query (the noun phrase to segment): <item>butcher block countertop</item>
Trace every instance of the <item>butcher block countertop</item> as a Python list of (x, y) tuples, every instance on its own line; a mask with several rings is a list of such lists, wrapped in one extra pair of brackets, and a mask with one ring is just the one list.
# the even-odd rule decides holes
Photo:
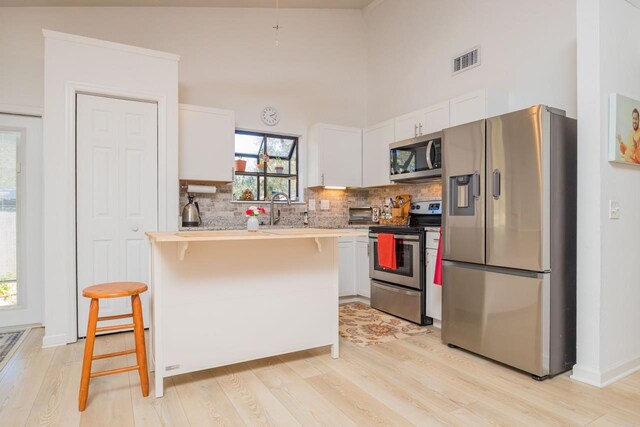
[(314, 238), (329, 238), (349, 236), (355, 237), (368, 236), (368, 229), (356, 230), (334, 229), (302, 228), (283, 228), (281, 229), (268, 229), (251, 232), (244, 230), (191, 231), (148, 232), (146, 234), (150, 240), (157, 242), (193, 242), (243, 240), (293, 239)]

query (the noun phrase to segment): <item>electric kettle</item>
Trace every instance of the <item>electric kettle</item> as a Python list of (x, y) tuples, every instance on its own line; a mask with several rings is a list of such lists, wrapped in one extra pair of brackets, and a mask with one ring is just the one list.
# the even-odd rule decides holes
[(188, 194), (188, 203), (184, 207), (182, 211), (182, 227), (196, 227), (200, 225), (201, 221), (198, 203), (193, 201), (194, 197)]

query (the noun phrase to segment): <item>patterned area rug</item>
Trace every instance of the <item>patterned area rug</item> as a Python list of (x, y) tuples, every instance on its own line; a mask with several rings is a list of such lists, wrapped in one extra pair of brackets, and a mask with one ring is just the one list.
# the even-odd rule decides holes
[(19, 330), (0, 332), (0, 371), (2, 370), (9, 360), (13, 354), (26, 337), (28, 333), (29, 329), (23, 329)]
[(360, 303), (343, 304), (339, 308), (339, 330), (340, 336), (357, 345), (363, 347), (370, 345), (383, 343), (395, 340), (423, 334), (429, 334), (433, 332), (429, 327), (417, 325), (400, 319)]

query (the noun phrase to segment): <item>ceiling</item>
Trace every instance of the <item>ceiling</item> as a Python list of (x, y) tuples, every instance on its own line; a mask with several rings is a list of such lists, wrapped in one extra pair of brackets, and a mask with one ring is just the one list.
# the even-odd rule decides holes
[[(101, 7), (115, 7), (119, 6), (138, 7), (226, 7), (253, 8), (274, 8), (277, 0), (0, 0), (0, 7), (15, 6), (46, 7), (82, 7), (86, 6)], [(339, 9), (362, 9), (375, 0), (279, 0), (279, 8)]]

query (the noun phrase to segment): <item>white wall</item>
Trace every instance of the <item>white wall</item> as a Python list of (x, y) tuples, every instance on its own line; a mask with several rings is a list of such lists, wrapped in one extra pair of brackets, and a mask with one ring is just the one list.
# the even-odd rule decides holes
[(50, 346), (76, 341), (76, 312), (75, 177), (75, 93), (79, 92), (115, 95), (136, 99), (152, 100), (158, 102), (158, 222), (160, 230), (178, 229), (178, 190), (178, 57), (173, 55), (61, 34), (48, 32), (45, 39), (44, 112), (43, 146), (44, 206), (44, 295), (45, 299), (44, 322), (46, 329), (43, 345)]
[(0, 15), (0, 103), (41, 106), (43, 97), (43, 71), (44, 45), (41, 32), (43, 28), (180, 54), (180, 102), (234, 110), (238, 127), (258, 130), (267, 129), (258, 118), (263, 106), (272, 105), (280, 110), (281, 120), (271, 131), (302, 134), (311, 122), (324, 122), (360, 127), (364, 125), (365, 105), (366, 44), (362, 12), (357, 10), (314, 10), (290, 9), (280, 10), (280, 45), (276, 49), (274, 41), (275, 10), (269, 9), (212, 8), (2, 8)]
[[(640, 100), (640, 49), (635, 30), (640, 19), (640, 11), (624, 0), (577, 0), (579, 61), (578, 88), (579, 158), (580, 164), (579, 179), (580, 211), (584, 218), (580, 224), (581, 240), (578, 264), (579, 277), (578, 346), (578, 361), (573, 377), (599, 386), (605, 385), (640, 368), (640, 282), (637, 271), (640, 242), (637, 229), (640, 212), (640, 167), (607, 162), (608, 132), (608, 98), (611, 93), (618, 93)], [(621, 219), (608, 220), (608, 200), (618, 200), (621, 206)]]
[[(369, 125), (485, 87), (510, 92), (509, 108), (515, 110), (542, 103), (566, 110), (569, 116), (576, 117), (576, 45), (575, 0), (447, 0), (387, 0), (367, 12), (368, 48), (367, 121)], [(451, 59), (476, 45), (481, 45), (481, 65), (455, 76), (451, 76)]]

